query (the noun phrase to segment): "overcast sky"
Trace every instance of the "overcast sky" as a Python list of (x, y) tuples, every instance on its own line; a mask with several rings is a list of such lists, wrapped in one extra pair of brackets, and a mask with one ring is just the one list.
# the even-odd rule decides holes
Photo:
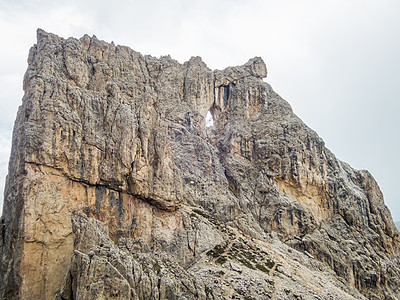
[(95, 35), (100, 39), (128, 46), (141, 53), (156, 56), (169, 54), (182, 63), (192, 56), (201, 56), (210, 68), (219, 69), (234, 65), (241, 65), (254, 56), (261, 56), (266, 63), (268, 70), (267, 82), (284, 98), (291, 104), (295, 113), (324, 139), (328, 148), (332, 150), (338, 158), (358, 169), (368, 169), (379, 183), (394, 220), (400, 220), (400, 204), (397, 193), (400, 165), (399, 145), (400, 105), (400, 0), (313, 0), (261, 1), (195, 0), (97, 1), (70, 0), (66, 1), (44, 0), (0, 0), (0, 162), (0, 191), (2, 196), (10, 149), (12, 127), (22, 96), (22, 81), (29, 49), (36, 41), (36, 29), (40, 28), (66, 38), (70, 36), (79, 38), (84, 34)]

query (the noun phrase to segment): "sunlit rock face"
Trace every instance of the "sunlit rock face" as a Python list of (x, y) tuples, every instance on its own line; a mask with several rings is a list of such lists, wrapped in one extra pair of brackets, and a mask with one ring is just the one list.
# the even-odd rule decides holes
[(6, 186), (1, 235), (0, 291), (2, 299), (313, 299), (400, 299), (399, 234), (385, 205), (377, 183), (367, 171), (358, 171), (335, 158), (318, 135), (294, 115), (289, 104), (273, 91), (269, 84), (263, 81), (268, 72), (261, 58), (253, 58), (242, 66), (213, 71), (197, 56), (182, 64), (167, 56), (157, 58), (142, 55), (124, 46), (116, 46), (89, 36), (65, 39), (38, 29), (38, 40), (29, 53), (28, 68), (24, 80), (24, 97), (15, 122), (12, 152)]

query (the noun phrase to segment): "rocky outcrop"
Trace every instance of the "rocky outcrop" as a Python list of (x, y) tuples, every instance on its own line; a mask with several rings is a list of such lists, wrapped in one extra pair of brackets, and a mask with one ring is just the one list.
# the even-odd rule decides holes
[[(384, 203), (377, 183), (367, 171), (357, 171), (337, 159), (325, 146), (320, 137), (293, 114), (289, 104), (277, 95), (263, 79), (268, 74), (264, 62), (257, 57), (242, 66), (213, 71), (197, 56), (182, 65), (168, 56), (158, 58), (144, 56), (124, 46), (116, 46), (88, 36), (65, 39), (38, 29), (38, 42), (30, 51), (24, 83), (25, 94), (15, 122), (12, 152), (7, 180), (2, 221), (0, 279), (0, 292), (3, 299), (313, 299), (400, 299), (399, 234)], [(205, 116), (209, 110), (213, 117), (213, 127), (205, 127)]]

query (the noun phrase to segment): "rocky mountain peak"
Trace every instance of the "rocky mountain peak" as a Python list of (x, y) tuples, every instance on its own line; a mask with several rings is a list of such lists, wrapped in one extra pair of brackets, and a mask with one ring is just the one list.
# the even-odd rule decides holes
[[(79, 39), (65, 39), (38, 29), (38, 42), (30, 50), (24, 82), (25, 94), (16, 119), (1, 225), (0, 296), (4, 299), (363, 299), (400, 299), (399, 235), (376, 182), (369, 172), (355, 170), (335, 157), (325, 146), (323, 140), (294, 114), (290, 106), (263, 80), (267, 75), (266, 64), (257, 56), (241, 66), (212, 71), (198, 56), (182, 64), (168, 56), (157, 58), (86, 35)], [(206, 126), (205, 119), (209, 112), (213, 117), (213, 126)]]

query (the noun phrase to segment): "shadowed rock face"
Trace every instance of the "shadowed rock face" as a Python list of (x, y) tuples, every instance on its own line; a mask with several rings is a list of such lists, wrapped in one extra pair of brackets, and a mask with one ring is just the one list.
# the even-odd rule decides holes
[[(268, 74), (262, 58), (254, 58), (242, 66), (212, 71), (197, 56), (182, 65), (168, 56), (159, 58), (144, 56), (124, 46), (116, 46), (88, 36), (65, 39), (38, 29), (38, 42), (30, 51), (24, 83), (25, 94), (15, 122), (12, 152), (6, 186), (1, 235), (0, 293), (3, 299), (237, 299), (351, 299), (395, 299), (400, 297), (399, 234), (385, 205), (377, 183), (367, 171), (358, 171), (335, 158), (318, 135), (293, 114), (289, 104), (277, 95), (263, 79)], [(205, 116), (209, 110), (213, 117), (213, 127), (205, 127)]]

